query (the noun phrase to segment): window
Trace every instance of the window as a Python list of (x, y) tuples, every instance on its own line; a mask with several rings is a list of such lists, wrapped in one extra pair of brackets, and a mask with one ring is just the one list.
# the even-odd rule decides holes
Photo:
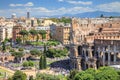
[(99, 28), (99, 32), (102, 32), (102, 28)]
[(103, 24), (100, 25), (103, 27)]
[(112, 24), (110, 24), (109, 28), (113, 27), (112, 26)]

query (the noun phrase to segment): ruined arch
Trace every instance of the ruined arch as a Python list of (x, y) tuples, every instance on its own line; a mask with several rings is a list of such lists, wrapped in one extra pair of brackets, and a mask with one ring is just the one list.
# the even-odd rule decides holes
[(9, 58), (5, 57), (4, 60), (7, 61), (8, 59)]
[(114, 52), (110, 53), (111, 60), (109, 60), (113, 62), (114, 60), (114, 53), (112, 53)]
[(82, 46), (78, 46), (78, 55), (82, 55)]
[(108, 61), (108, 53), (106, 51), (105, 56), (105, 61)]

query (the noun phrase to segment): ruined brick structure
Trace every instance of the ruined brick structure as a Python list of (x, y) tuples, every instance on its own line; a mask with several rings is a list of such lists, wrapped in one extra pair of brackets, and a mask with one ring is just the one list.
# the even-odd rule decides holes
[(70, 48), (70, 52), (71, 68), (79, 69), (80, 70), (84, 70), (88, 68), (94, 68), (96, 69), (101, 66), (108, 65), (119, 64), (120, 58), (120, 18), (87, 18), (81, 19), (73, 18), (72, 21), (71, 33), (70, 36), (71, 38), (70, 43), (71, 41)]

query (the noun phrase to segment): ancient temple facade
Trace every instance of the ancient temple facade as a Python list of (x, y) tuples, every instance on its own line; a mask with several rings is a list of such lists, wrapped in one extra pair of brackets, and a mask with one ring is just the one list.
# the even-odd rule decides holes
[(70, 52), (71, 68), (74, 69), (84, 70), (88, 68), (92, 68), (96, 69), (100, 67), (100, 66), (111, 65), (115, 65), (120, 64), (120, 18), (87, 18), (81, 19), (77, 18), (73, 18), (72, 21), (72, 25), (70, 33)]

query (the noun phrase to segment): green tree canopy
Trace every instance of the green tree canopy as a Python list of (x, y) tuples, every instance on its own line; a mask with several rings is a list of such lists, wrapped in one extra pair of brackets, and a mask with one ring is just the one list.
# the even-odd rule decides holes
[(33, 36), (33, 41), (34, 39), (34, 37), (37, 36), (38, 32), (37, 30), (32, 29), (28, 32)]
[[(76, 73), (76, 75), (71, 76), (74, 78), (71, 80), (119, 80), (119, 76), (120, 78), (119, 73), (120, 72), (116, 72), (118, 71), (113, 68), (109, 67), (102, 67), (97, 70), (91, 69), (91, 68), (84, 71), (83, 71)], [(69, 78), (70, 78), (70, 77), (69, 76)]]
[(23, 63), (23, 67), (33, 67), (34, 66), (34, 62), (32, 61), (26, 61)]
[(21, 71), (17, 70), (14, 74), (12, 78), (14, 80), (27, 80), (27, 78), (26, 74)]
[(67, 56), (68, 54), (68, 50), (66, 48), (62, 49), (55, 49), (49, 48), (51, 49), (48, 49), (46, 56), (50, 58), (58, 57)]
[(28, 31), (26, 30), (22, 30), (18, 33), (23, 36), (23, 42), (24, 44), (25, 36), (29, 35), (28, 34)]
[(38, 49), (34, 49), (30, 51), (31, 55), (38, 56), (42, 55), (41, 54), (41, 53)]
[(39, 30), (39, 33), (42, 37), (42, 39), (45, 39), (46, 37), (47, 32), (44, 30)]
[(16, 62), (20, 62), (22, 57), (24, 56), (23, 52), (14, 52), (10, 53), (13, 54), (11, 55), (15, 57), (15, 60)]
[(7, 41), (3, 41), (2, 44), (2, 51), (5, 51), (6, 49), (6, 44), (5, 46), (6, 42)]
[(117, 80), (119, 75), (118, 74), (116, 70), (110, 67), (103, 67), (99, 68), (96, 74), (95, 79), (98, 80)]

